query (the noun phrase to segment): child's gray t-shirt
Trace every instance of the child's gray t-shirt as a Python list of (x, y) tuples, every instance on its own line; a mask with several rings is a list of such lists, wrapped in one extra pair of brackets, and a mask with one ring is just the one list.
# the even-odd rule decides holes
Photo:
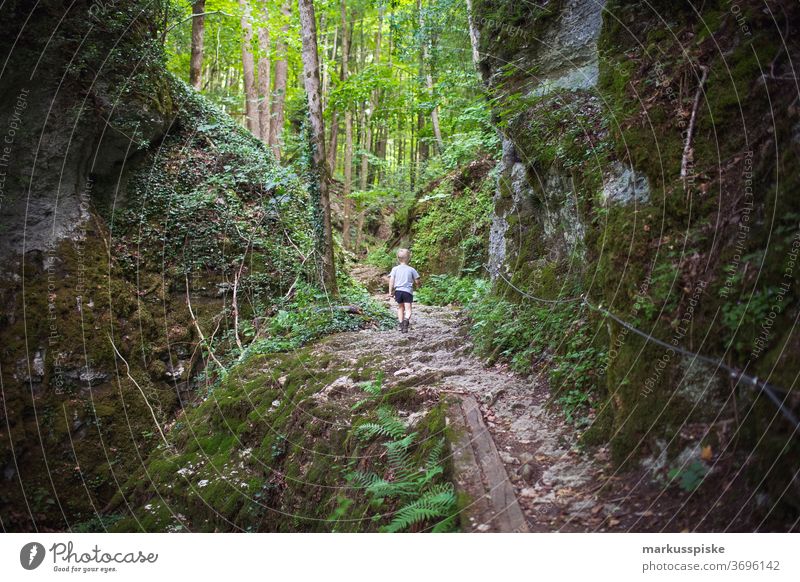
[(394, 290), (412, 293), (414, 281), (419, 278), (418, 272), (413, 268), (403, 263), (393, 267), (389, 277), (394, 277)]

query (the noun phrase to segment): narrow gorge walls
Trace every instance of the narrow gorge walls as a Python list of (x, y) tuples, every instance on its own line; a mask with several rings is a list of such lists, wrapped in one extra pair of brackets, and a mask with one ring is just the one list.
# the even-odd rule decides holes
[[(484, 80), (504, 149), (490, 235), (489, 264), (496, 295), (524, 306), (542, 298), (540, 318), (555, 317), (571, 299), (583, 297), (669, 345), (705, 354), (780, 386), (787, 407), (796, 406), (797, 363), (788, 355), (800, 348), (800, 335), (795, 327), (798, 314), (796, 254), (800, 207), (796, 196), (799, 112), (791, 64), (800, 53), (796, 40), (797, 6), (788, 2), (607, 2), (559, 0), (534, 4), (492, 0), (472, 0), (470, 13), (477, 67)], [(717, 373), (715, 367), (648, 341), (593, 309), (576, 312), (575, 324), (589, 334), (594, 355), (592, 378), (596, 413), (583, 436), (589, 442), (609, 442), (619, 464), (691, 458), (704, 445), (722, 453), (743, 446), (749, 452), (736, 462), (770, 470), (771, 501), (788, 498), (780, 491), (794, 491), (791, 471), (773, 467), (776, 460), (799, 456), (791, 425), (758, 390)], [(566, 340), (553, 351), (566, 353)]]
[(14, 530), (104, 530), (103, 508), (135, 467), (160, 445), (177, 412), (208, 390), (206, 383), (215, 373), (203, 337), (214, 337), (219, 350), (237, 350), (237, 333), (253, 333), (254, 323), (275, 296), (283, 296), (302, 274), (300, 255), (310, 250), (306, 191), (299, 179), (277, 165), (265, 146), (164, 69), (161, 3), (115, 2), (113, 10), (98, 12), (98, 3), (79, 1), (67, 7), (57, 3), (6, 2), (3, 7), (5, 30), (0, 47), (9, 60), (0, 73), (0, 131), (5, 141), (0, 152), (0, 262), (0, 365), (3, 413), (0, 428), (0, 504), (4, 528)]

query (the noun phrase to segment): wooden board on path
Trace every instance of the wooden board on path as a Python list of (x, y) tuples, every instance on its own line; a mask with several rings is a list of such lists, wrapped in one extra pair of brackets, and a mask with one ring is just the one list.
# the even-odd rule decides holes
[(472, 396), (460, 396), (452, 400), (447, 416), (455, 439), (451, 442), (456, 486), (467, 500), (462, 510), (462, 526), (466, 532), (528, 532), (524, 515), (517, 501), (514, 490), (491, 435), (483, 420), (477, 401)]

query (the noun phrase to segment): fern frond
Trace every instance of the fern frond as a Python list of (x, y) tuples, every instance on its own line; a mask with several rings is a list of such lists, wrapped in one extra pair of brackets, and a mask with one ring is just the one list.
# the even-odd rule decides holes
[(407, 481), (389, 481), (379, 478), (368, 486), (366, 492), (377, 497), (404, 497), (416, 495), (418, 488), (413, 482)]
[(442, 466), (436, 464), (435, 466), (428, 468), (419, 479), (418, 482), (421, 488), (429, 483), (437, 476), (443, 474), (444, 471)]
[(395, 416), (391, 409), (387, 407), (382, 407), (378, 409), (377, 414), (380, 424), (389, 435), (395, 440), (402, 439), (406, 434), (406, 426), (399, 418)]
[(380, 479), (380, 477), (374, 473), (367, 473), (360, 471), (354, 471), (346, 474), (346, 479), (353, 487), (361, 489), (368, 489), (375, 481)]
[(445, 443), (444, 439), (439, 439), (434, 445), (428, 455), (426, 466), (427, 469), (431, 469), (439, 464), (444, 448)]
[(437, 518), (448, 518), (455, 514), (456, 497), (451, 483), (447, 483), (433, 486), (418, 499), (404, 506), (396, 512), (391, 523), (382, 529), (388, 532), (397, 532), (405, 530), (414, 525)]
[(394, 440), (386, 444), (387, 453), (391, 454), (392, 452), (397, 451), (406, 451), (413, 445), (418, 433), (414, 432), (409, 434), (398, 440)]

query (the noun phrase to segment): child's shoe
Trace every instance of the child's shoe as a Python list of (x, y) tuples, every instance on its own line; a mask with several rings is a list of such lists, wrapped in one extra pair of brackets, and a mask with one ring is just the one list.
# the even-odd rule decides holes
[(402, 326), (403, 324), (402, 331), (404, 333), (408, 333), (410, 324), (410, 320), (406, 319), (407, 320), (404, 320)]

